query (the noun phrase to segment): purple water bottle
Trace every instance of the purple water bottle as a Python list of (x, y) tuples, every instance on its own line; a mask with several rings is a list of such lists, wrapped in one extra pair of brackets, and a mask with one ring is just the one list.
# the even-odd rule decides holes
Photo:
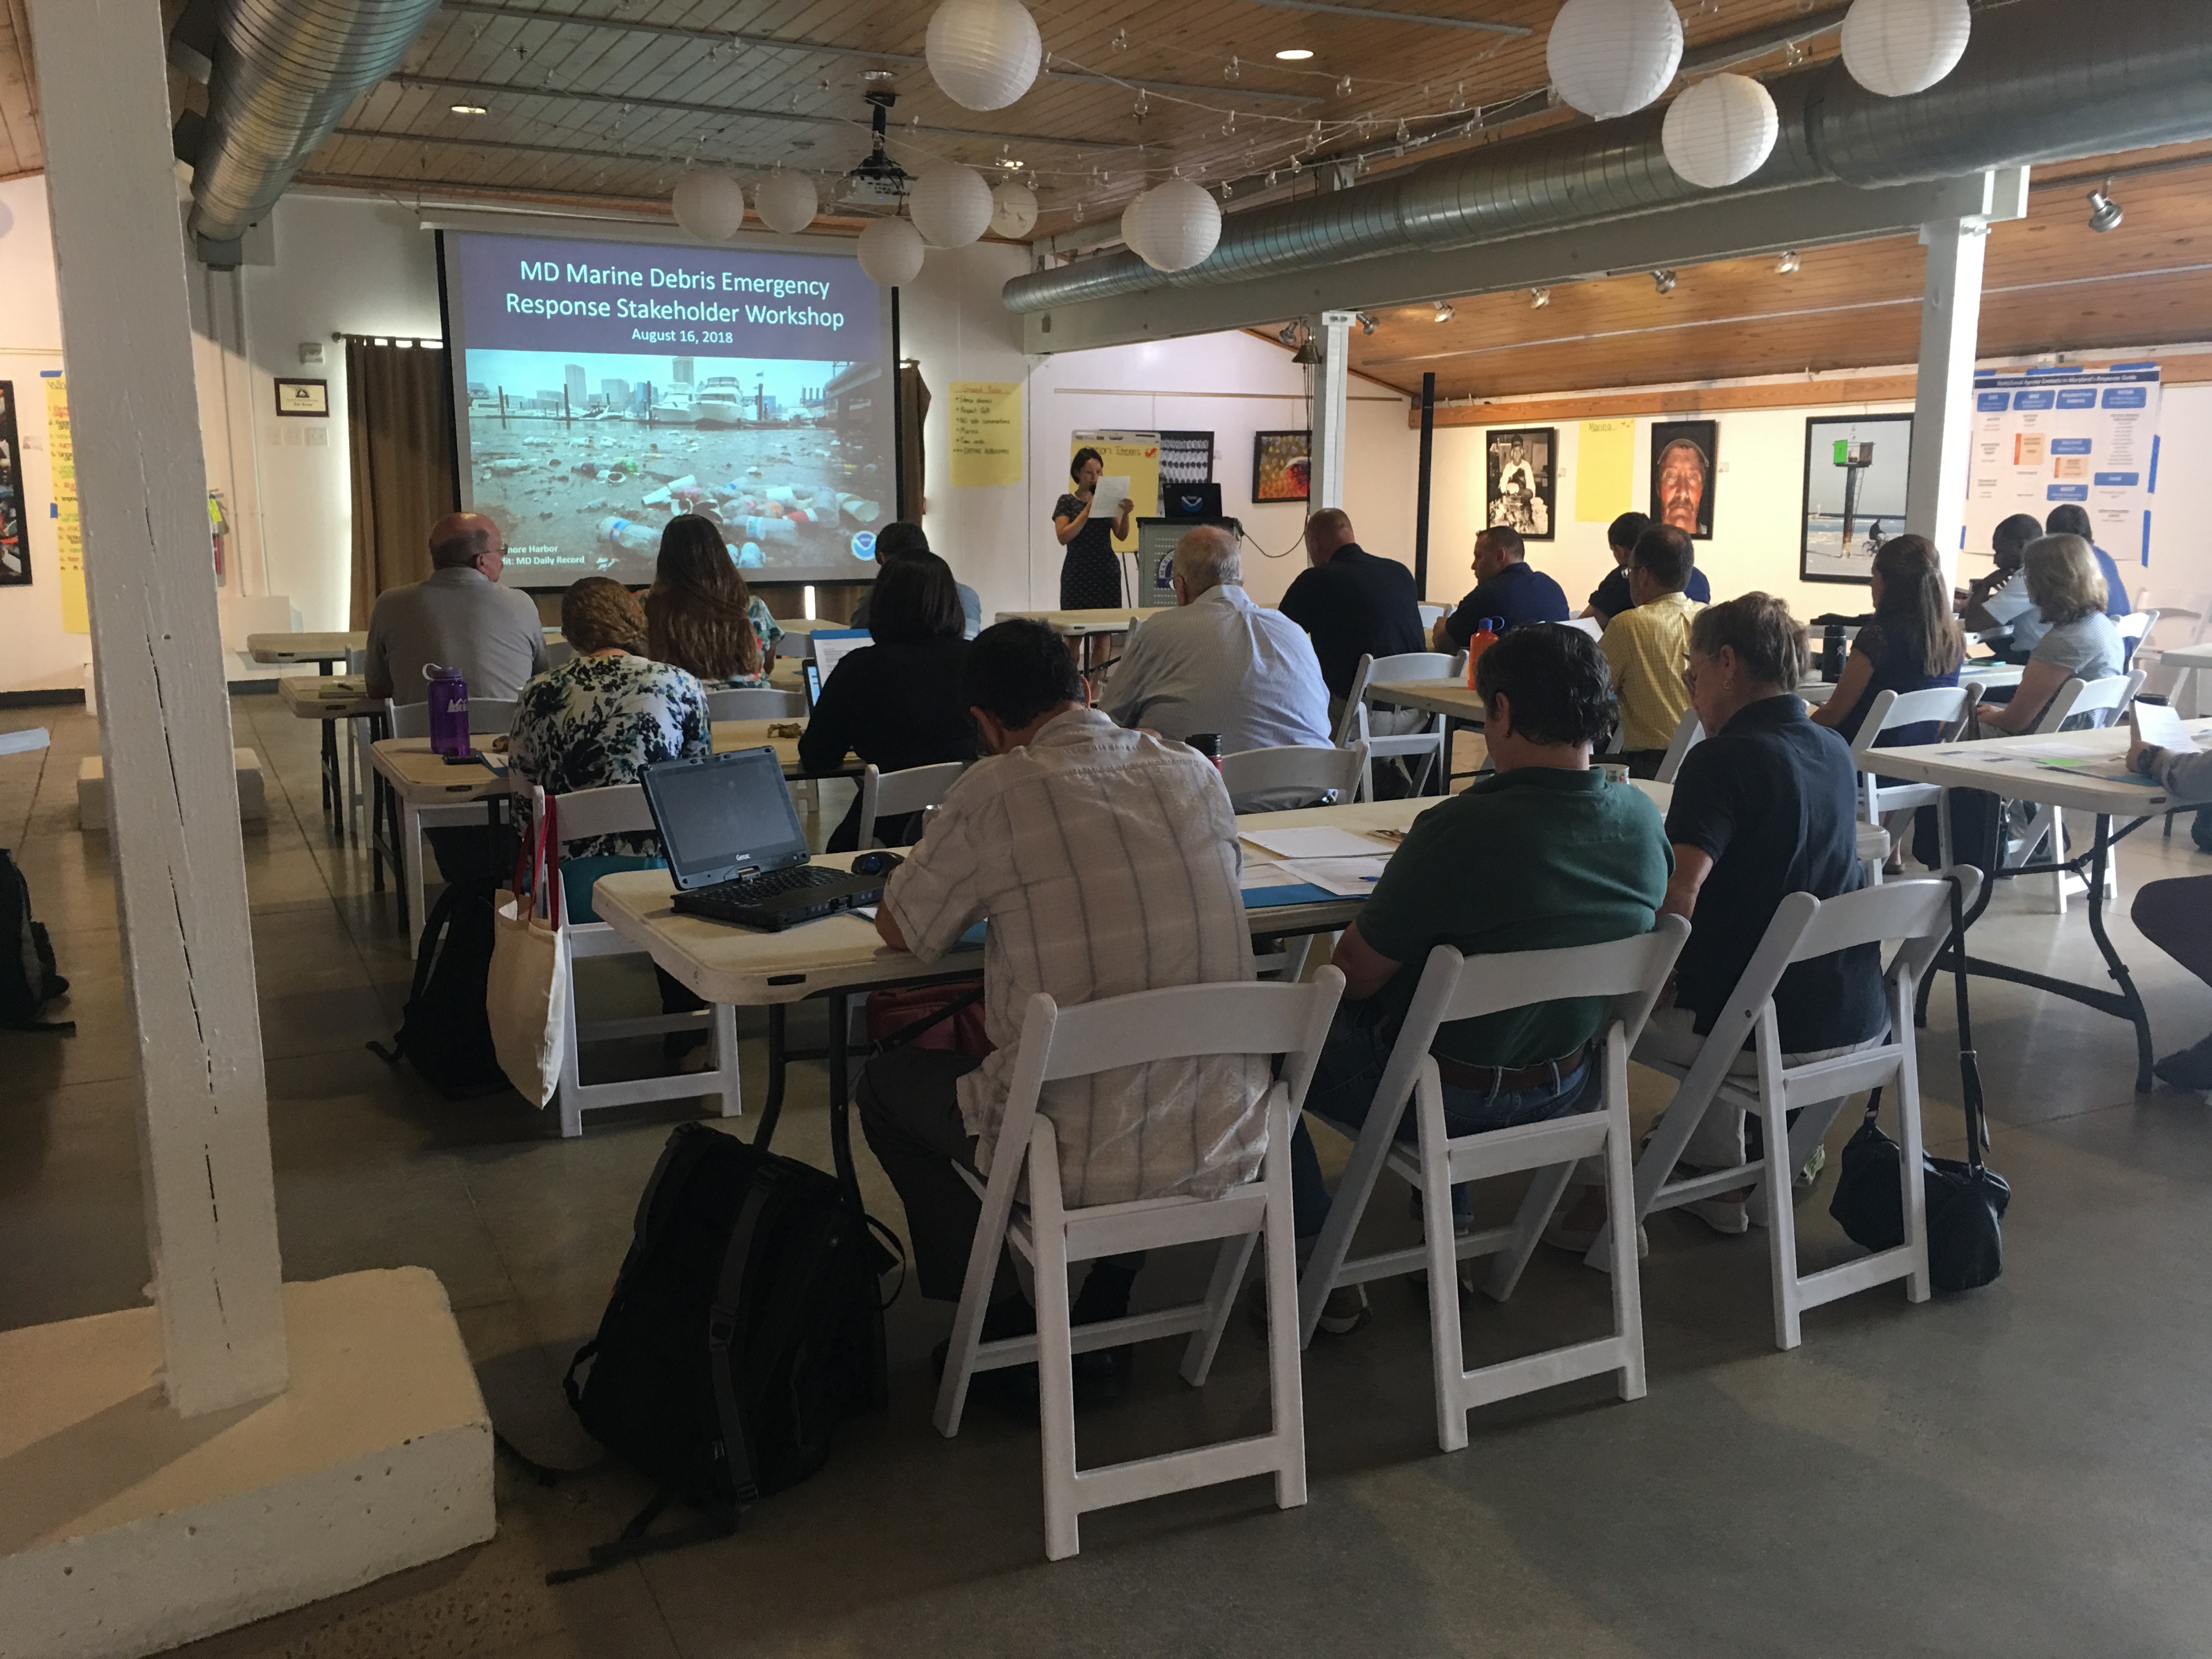
[(426, 664), (423, 672), (429, 687), (428, 698), (429, 738), (433, 752), (459, 757), (470, 752), (470, 736), (467, 684), (459, 669)]

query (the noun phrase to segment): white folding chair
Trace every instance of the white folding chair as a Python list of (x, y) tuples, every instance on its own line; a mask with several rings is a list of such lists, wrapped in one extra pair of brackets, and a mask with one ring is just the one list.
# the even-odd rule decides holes
[[(2145, 678), (2145, 671), (2139, 669), (2089, 682), (2070, 678), (2051, 700), (2033, 729), (2039, 735), (2112, 725), (2133, 700)], [(2063, 810), (2048, 804), (2038, 807), (2010, 867), (2034, 863), (2047, 847), (2047, 861), (2057, 862), (2064, 856)], [(2066, 915), (2068, 876), (2056, 872), (2035, 878), (2039, 906), (2051, 915)], [(2106, 860), (2105, 901), (2109, 903), (2119, 897), (2117, 857)]]
[[(1082, 1512), (1257, 1474), (1273, 1474), (1278, 1507), (1303, 1505), (1306, 1495), (1290, 1164), (1291, 1133), (1342, 989), (1342, 974), (1325, 967), (1310, 984), (1215, 983), (1146, 992), (1063, 1008), (1042, 993), (1030, 998), (987, 1184), (962, 1168), (982, 1203), (936, 1407), (935, 1425), (945, 1436), (957, 1435), (970, 1378), (975, 1371), (1036, 1362), (1039, 1370), (1047, 1556), (1056, 1560), (1076, 1553)], [(1066, 1208), (1054, 1124), (1038, 1105), (1045, 1085), (1114, 1068), (1182, 1056), (1283, 1054), (1282, 1073), (1264, 1098), (1267, 1142), (1261, 1176), (1213, 1198), (1172, 1197)], [(1187, 1334), (1181, 1373), (1194, 1388), (1205, 1382), (1256, 1238), (1264, 1232), (1272, 1426), (1263, 1434), (1090, 1469), (1077, 1469), (1072, 1376), (1073, 1353)], [(1071, 1328), (1067, 1279), (1069, 1263), (1137, 1250), (1215, 1241), (1221, 1245), (1204, 1301)], [(982, 1342), (980, 1333), (1003, 1246), (1010, 1243), (1034, 1266), (1037, 1334)], [(1026, 1173), (1027, 1206), (1016, 1203)]]
[(859, 823), (859, 847), (865, 850), (884, 845), (876, 836), (879, 819), (902, 817), (937, 805), (966, 769), (967, 763), (956, 762), (881, 773), (872, 763), (865, 767), (860, 781), (860, 814)]
[(2137, 651), (2156, 626), (2161, 613), (2157, 609), (2145, 609), (2129, 613), (2117, 619), (2114, 625), (2121, 636), (2124, 647), (2122, 666), (2124, 670), (2132, 669)]
[[(1685, 709), (1652, 781), (1670, 786), (1674, 783), (1689, 750), (1704, 739), (1705, 734), (1695, 708)], [(1625, 730), (1625, 723), (1615, 726), (1615, 753)]]
[[(1612, 1258), (1614, 1329), (1607, 1337), (1465, 1370), (1455, 1263), (1477, 1255), (1496, 1255), (1483, 1288), (1496, 1301), (1509, 1297), (1579, 1160), (1603, 1157), (1609, 1213), (1627, 1223), (1632, 1206), (1626, 1060), (1690, 931), (1682, 918), (1663, 915), (1650, 933), (1601, 945), (1469, 957), (1443, 945), (1432, 950), (1299, 1286), (1301, 1342), (1310, 1342), (1329, 1293), (1336, 1288), (1425, 1268), (1428, 1277), (1439, 1447), (1449, 1451), (1467, 1445), (1466, 1413), (1478, 1406), (1607, 1370), (1618, 1371), (1622, 1399), (1640, 1398), (1645, 1384), (1633, 1222), (1617, 1230)], [(1445, 1132), (1441, 1079), (1430, 1049), (1440, 1024), (1569, 997), (1607, 997), (1610, 1000), (1600, 1030), (1596, 1109), (1557, 1119), (1453, 1138)], [(1425, 1244), (1347, 1260), (1350, 1245), (1380, 1171), (1386, 1166), (1422, 1193)], [(1457, 1237), (1451, 1212), (1451, 1188), (1462, 1182), (1532, 1170), (1538, 1171), (1511, 1224)], [(1411, 1146), (1396, 1137), (1409, 1094), (1414, 1103), (1418, 1136)]]
[[(556, 1096), (563, 1137), (580, 1135), (585, 1113), (645, 1102), (718, 1097), (722, 1117), (742, 1114), (735, 1007), (718, 1003), (701, 1011), (584, 1022), (578, 1018), (579, 989), (574, 964), (586, 958), (647, 954), (605, 921), (576, 922), (570, 918), (564, 894), (558, 915), (570, 962), (571, 984), (565, 1003), (564, 1046)], [(580, 1080), (579, 1045), (585, 1042), (698, 1030), (704, 1025), (709, 1035), (711, 1065), (701, 1072), (592, 1084)], [(624, 784), (579, 791), (555, 798), (556, 832), (562, 845), (599, 836), (654, 832), (655, 824), (640, 785)], [(530, 793), (533, 824), (542, 820), (546, 796), (534, 786)], [(560, 848), (556, 849), (550, 880), (560, 882)]]
[[(489, 810), (482, 798), (461, 804), (420, 805), (398, 801), (400, 817), (398, 854), (403, 866), (397, 877), (403, 884), (408, 906), (410, 955), (415, 954), (427, 915), (423, 897), (427, 885), (425, 831), (434, 828), (485, 827)], [(471, 735), (502, 735), (511, 731), (518, 701), (471, 697), (468, 702)], [(386, 700), (386, 719), (390, 736), (403, 738), (425, 738), (430, 734), (428, 701), (403, 704)]]
[[(1871, 1286), (1903, 1278), (1910, 1302), (1929, 1297), (1914, 1012), (1916, 989), (1949, 933), (1949, 881), (1923, 878), (1867, 888), (1825, 901), (1800, 891), (1784, 898), (1692, 1064), (1686, 1067), (1643, 1054), (1638, 1060), (1680, 1080), (1634, 1170), (1634, 1218), (1755, 1184), (1768, 1233), (1776, 1346), (1798, 1346), (1803, 1311)], [(1897, 1113), (1905, 1243), (1809, 1275), (1799, 1273), (1791, 1182), (1850, 1095), (1878, 1087), (1887, 1090)], [(1785, 1066), (1771, 994), (1786, 969), (1796, 963), (1884, 940), (1903, 940), (1884, 978), (1888, 1029), (1881, 1044), (1831, 1059)], [(1674, 1179), (1675, 1165), (1700, 1121), (1710, 1110), (1759, 1116), (1763, 1131), (1761, 1155), (1728, 1169)], [(1610, 1218), (1585, 1259), (1593, 1267), (1619, 1255)], [(1963, 902), (1970, 908), (1981, 886), (1979, 871), (1958, 866), (1944, 873), (1961, 882)], [(1747, 1037), (1754, 1042), (1756, 1079), (1735, 1071)]]
[(1238, 751), (1220, 757), (1220, 774), (1231, 799), (1241, 801), (1255, 796), (1302, 791), (1321, 799), (1309, 799), (1300, 805), (1340, 805), (1368, 799), (1369, 740), (1357, 740), (1345, 748), (1285, 745)]
[(1416, 606), (1424, 635), (1431, 633), (1436, 624), (1450, 613), (1454, 607), (1445, 605), (1419, 603)]
[(1362, 653), (1334, 732), (1336, 745), (1348, 748), (1353, 742), (1366, 741), (1370, 766), (1366, 798), (1373, 799), (1371, 762), (1379, 759), (1407, 757), (1416, 794), (1425, 787), (1431, 764), (1441, 773), (1448, 764), (1447, 722), (1442, 714), (1421, 716), (1415, 711), (1392, 710), (1388, 724), (1407, 729), (1375, 730), (1381, 711), (1367, 708), (1367, 686), (1371, 683), (1459, 678), (1465, 671), (1465, 653), (1410, 653), (1378, 659)]
[(775, 720), (804, 717), (807, 712), (804, 693), (769, 687), (744, 687), (708, 691), (707, 701), (710, 721)]
[[(1936, 742), (1952, 742), (1970, 730), (1983, 689), (1978, 682), (1968, 681), (1957, 687), (1936, 687), (1905, 694), (1886, 689), (1875, 696), (1850, 746), (1854, 766), (1860, 775), (1860, 823), (1884, 828), (1887, 815), (1909, 813), (1926, 805), (1937, 808), (1942, 868), (1953, 863), (1949, 813), (1943, 806), (1948, 792), (1941, 786), (1881, 780), (1875, 743), (1884, 732), (1933, 722), (1939, 727)], [(1883, 848), (1884, 860), (1873, 862), (1869, 879), (1879, 883), (1887, 848)]]

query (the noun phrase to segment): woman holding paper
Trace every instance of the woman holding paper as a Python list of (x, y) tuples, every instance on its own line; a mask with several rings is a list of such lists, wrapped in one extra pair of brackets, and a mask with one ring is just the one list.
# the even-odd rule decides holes
[(1105, 609), (1124, 605), (1121, 562), (1113, 545), (1114, 538), (1127, 538), (1134, 502), (1125, 496), (1119, 500), (1110, 524), (1093, 517), (1094, 502), (1103, 467), (1099, 451), (1087, 447), (1079, 449), (1071, 462), (1071, 477), (1077, 489), (1058, 498), (1052, 520), (1057, 540), (1066, 550), (1060, 577), (1060, 610)]

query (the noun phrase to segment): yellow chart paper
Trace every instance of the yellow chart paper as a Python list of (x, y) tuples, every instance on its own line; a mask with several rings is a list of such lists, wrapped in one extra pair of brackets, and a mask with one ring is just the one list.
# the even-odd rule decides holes
[(1634, 418), (1580, 422), (1576, 471), (1575, 511), (1577, 520), (1608, 521), (1635, 506), (1634, 472), (1636, 422)]
[(49, 455), (55, 510), (54, 526), (64, 629), (70, 634), (89, 635), (82, 556), (82, 544), (65, 375), (63, 371), (42, 371), (47, 408)]
[(954, 487), (1000, 485), (1021, 482), (1024, 476), (1023, 435), (1023, 389), (1020, 383), (970, 382), (951, 382), (951, 483)]

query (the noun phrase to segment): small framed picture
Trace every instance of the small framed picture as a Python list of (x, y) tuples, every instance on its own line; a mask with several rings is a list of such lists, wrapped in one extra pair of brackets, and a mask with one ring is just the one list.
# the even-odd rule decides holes
[(1696, 540), (1710, 539), (1713, 533), (1717, 488), (1717, 421), (1694, 420), (1674, 422), (1655, 422), (1651, 428), (1650, 490), (1650, 514), (1654, 521), (1680, 529)]
[(1899, 414), (1808, 418), (1807, 422), (1800, 562), (1802, 581), (1870, 583), (1874, 557), (1886, 540), (1904, 529), (1913, 416)]
[(1528, 540), (1554, 540), (1556, 428), (1492, 429), (1485, 434), (1487, 459), (1486, 520), (1489, 526), (1511, 527)]
[(1255, 434), (1254, 477), (1251, 498), (1255, 503), (1304, 501), (1310, 499), (1310, 451), (1311, 434), (1308, 429), (1260, 432)]
[(276, 412), (281, 416), (327, 417), (329, 414), (327, 380), (276, 378), (275, 381)]

